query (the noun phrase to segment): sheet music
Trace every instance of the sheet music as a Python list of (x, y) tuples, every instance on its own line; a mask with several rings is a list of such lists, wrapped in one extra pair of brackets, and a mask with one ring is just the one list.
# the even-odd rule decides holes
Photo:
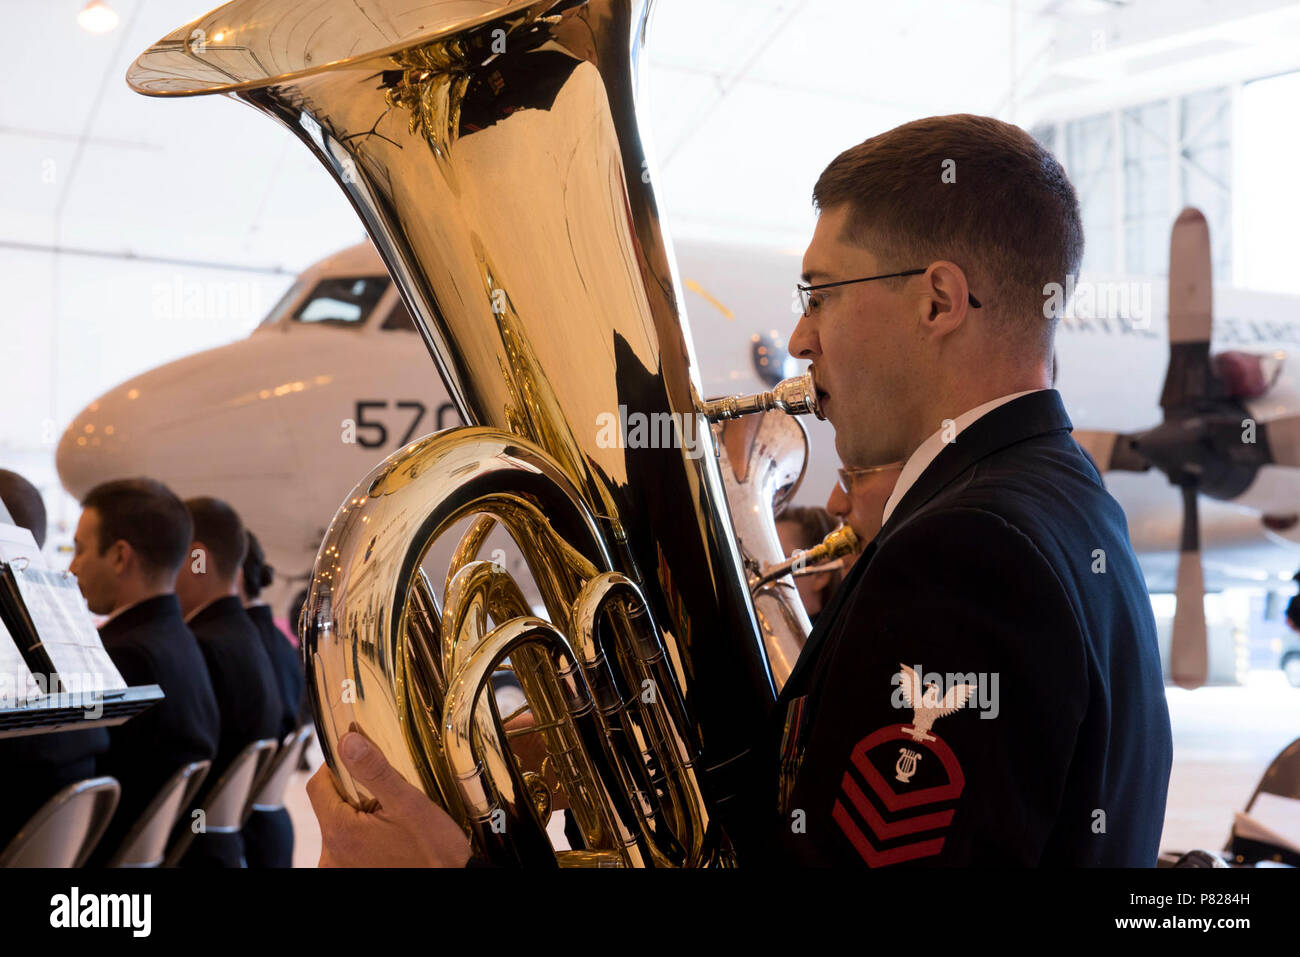
[(0, 620), (0, 707), (14, 707), (27, 701), (41, 696), (42, 691), (28, 667), (16, 643), (2, 620)]
[(126, 688), (126, 684), (104, 648), (73, 576), (67, 573), (31, 567), (23, 568), (12, 566), (22, 596), (45, 651), (52, 661), (64, 690), (74, 693)]
[(40, 568), (47, 567), (42, 554), (30, 530), (11, 524), (0, 522), (0, 560), (7, 563), (17, 561), (19, 565)]

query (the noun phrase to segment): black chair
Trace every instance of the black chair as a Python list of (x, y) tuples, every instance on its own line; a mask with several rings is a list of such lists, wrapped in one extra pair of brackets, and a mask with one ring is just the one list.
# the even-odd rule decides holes
[(210, 769), (211, 761), (204, 760), (190, 763), (177, 770), (168, 780), (144, 810), (105, 866), (117, 868), (153, 868), (161, 866), (164, 859), (168, 840), (183, 810), (189, 806)]
[[(277, 747), (275, 739), (268, 738), (255, 741), (246, 746), (230, 765), (204, 800), (204, 834), (239, 834), (249, 809), (252, 785), (261, 775)], [(163, 867), (177, 867), (193, 842), (196, 833), (192, 826), (185, 826), (175, 839), (166, 856)]]
[(1156, 868), (1228, 868), (1229, 864), (1216, 852), (1198, 849), (1186, 852), (1165, 852), (1159, 855)]
[[(1300, 738), (1296, 738), (1277, 755), (1263, 774), (1243, 812), (1248, 815), (1261, 794), (1269, 794), (1288, 799), (1300, 801)], [(1235, 822), (1223, 851), (1238, 864), (1252, 863), (1258, 860), (1284, 861), (1294, 866), (1296, 855), (1273, 845), (1243, 837), (1238, 834)]]
[(1279, 753), (1266, 770), (1244, 810), (1245, 813), (1249, 813), (1259, 795), (1264, 793), (1292, 799), (1300, 800), (1300, 738), (1297, 738)]
[(105, 831), (120, 798), (120, 784), (113, 777), (98, 777), (72, 783), (61, 790), (42, 806), (13, 838), (0, 855), (0, 867), (81, 867), (92, 852)]
[(298, 761), (314, 732), (313, 726), (305, 725), (285, 736), (277, 753), (255, 785), (249, 807), (245, 814), (245, 822), (252, 811), (275, 811), (284, 809), (284, 793), (289, 779), (297, 769)]

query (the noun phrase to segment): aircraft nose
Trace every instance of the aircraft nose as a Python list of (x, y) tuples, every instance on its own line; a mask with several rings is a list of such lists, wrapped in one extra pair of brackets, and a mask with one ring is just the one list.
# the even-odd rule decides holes
[(280, 413), (260, 402), (260, 396), (274, 394), (260, 360), (265, 359), (263, 346), (248, 339), (166, 363), (118, 386), (91, 403), (71, 421), (56, 450), (55, 465), (65, 489), (80, 499), (97, 484), (123, 478), (146, 477), (162, 481), (179, 494), (204, 494), (216, 475), (247, 477), (281, 470), (276, 462), (268, 466), (257, 461), (264, 447), (283, 451), (292, 447)]
[(79, 500), (95, 485), (107, 480), (142, 473), (133, 469), (129, 454), (134, 406), (141, 394), (139, 387), (130, 382), (111, 391), (88, 405), (71, 422), (60, 439), (55, 456), (56, 470), (65, 489)]

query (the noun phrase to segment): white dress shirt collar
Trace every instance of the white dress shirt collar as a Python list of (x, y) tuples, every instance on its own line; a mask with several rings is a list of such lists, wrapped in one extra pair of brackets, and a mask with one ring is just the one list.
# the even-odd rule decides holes
[[(893, 491), (884, 506), (882, 524), (888, 521), (896, 506), (943, 449), (945, 428), (941, 426), (916, 449), (906, 462)], [(999, 397), (982, 404), (959, 415), (953, 421), (953, 430), (948, 441), (955, 442), (961, 432), (987, 413), (1000, 406), (1024, 395), (1043, 390), (1031, 389)]]

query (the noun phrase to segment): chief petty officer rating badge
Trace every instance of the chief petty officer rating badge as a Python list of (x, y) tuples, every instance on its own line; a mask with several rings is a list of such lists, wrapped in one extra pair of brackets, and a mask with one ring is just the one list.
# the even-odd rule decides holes
[[(924, 684), (917, 671), (900, 663), (901, 691), (904, 703), (913, 711), (912, 723), (887, 726), (864, 738), (854, 747), (841, 783), (841, 794), (835, 802), (831, 816), (869, 866), (882, 866), (938, 854), (945, 840), (941, 833), (951, 822), (954, 812), (952, 808), (914, 813), (930, 806), (950, 803), (959, 796), (966, 782), (958, 760), (945, 742), (930, 731), (937, 720), (964, 707), (976, 690), (975, 684), (953, 685), (942, 697), (937, 683)], [(899, 740), (903, 743), (893, 764), (894, 780), (904, 786), (896, 790), (872, 761), (872, 751)], [(930, 778), (939, 782), (918, 788), (912, 781), (926, 757), (936, 758), (939, 767), (931, 770)], [(926, 834), (923, 839), (900, 840)], [(875, 795), (875, 801), (867, 796), (867, 789)]]

